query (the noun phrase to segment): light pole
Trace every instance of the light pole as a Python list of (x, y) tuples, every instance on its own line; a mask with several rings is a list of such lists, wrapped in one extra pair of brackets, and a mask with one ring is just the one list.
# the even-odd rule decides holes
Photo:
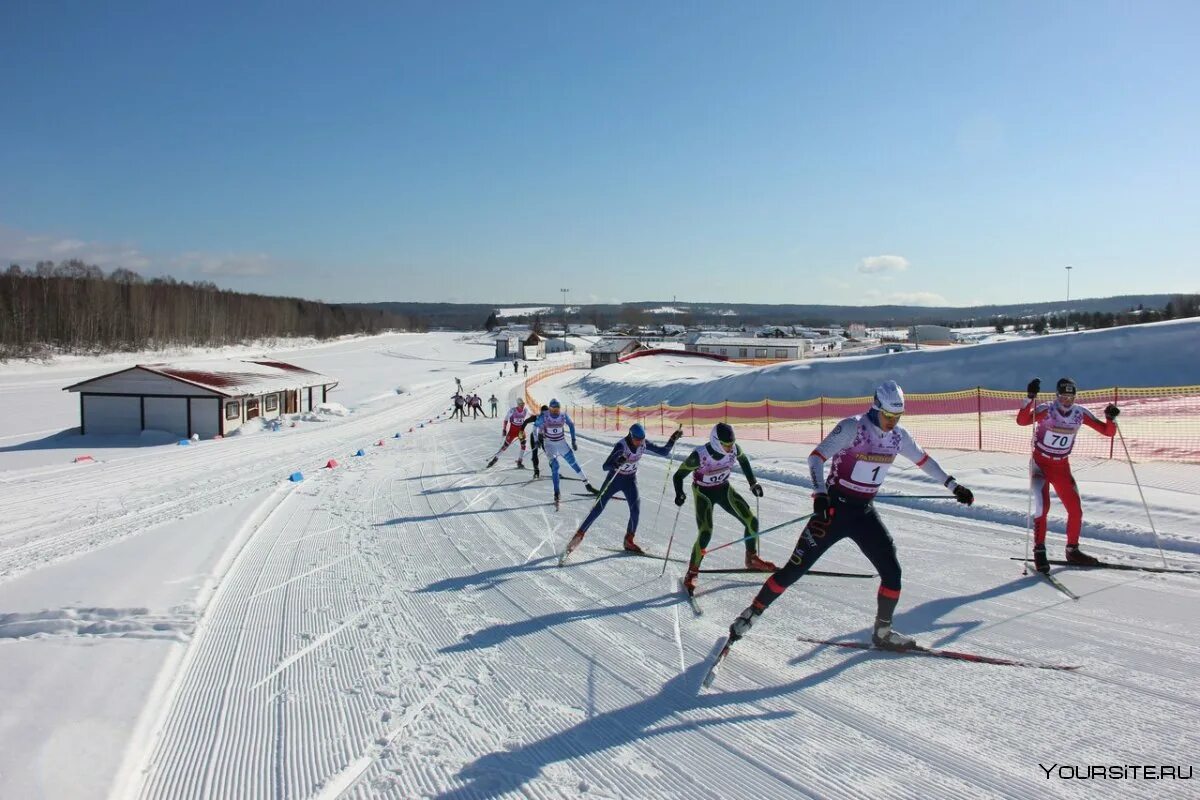
[(560, 291), (563, 296), (563, 312), (564, 334), (564, 338), (568, 335), (567, 315), (567, 295), (570, 289), (566, 288), (561, 288)]
[(1067, 304), (1066, 317), (1066, 327), (1069, 328), (1070, 322), (1070, 313), (1069, 309), (1070, 293), (1070, 271), (1074, 268), (1070, 265), (1065, 266), (1067, 277), (1067, 293), (1066, 300)]

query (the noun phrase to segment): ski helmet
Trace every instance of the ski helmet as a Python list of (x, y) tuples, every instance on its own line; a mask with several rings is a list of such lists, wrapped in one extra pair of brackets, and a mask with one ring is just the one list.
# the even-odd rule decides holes
[(646, 437), (646, 433), (644, 427), (639, 423), (634, 423), (629, 430), (629, 438), (632, 440), (644, 440)]
[(549, 408), (553, 410), (561, 408), (561, 406), (559, 402), (556, 398), (552, 398), (549, 404)]
[(886, 380), (876, 389), (873, 399), (872, 408), (894, 416), (905, 412), (905, 400), (903, 390), (894, 380)]
[(518, 398), (515, 404), (519, 407), (524, 407), (525, 403), (524, 399), (522, 398)]
[(541, 405), (540, 407), (540, 411), (543, 412), (547, 412), (550, 408), (546, 405)]
[(1077, 392), (1077, 386), (1074, 380), (1068, 377), (1062, 377), (1057, 381), (1056, 388), (1056, 394), (1063, 395), (1075, 395)]
[(736, 441), (734, 432), (732, 427), (726, 423), (718, 423), (712, 430), (710, 437), (710, 444), (715, 451), (719, 452), (732, 452)]

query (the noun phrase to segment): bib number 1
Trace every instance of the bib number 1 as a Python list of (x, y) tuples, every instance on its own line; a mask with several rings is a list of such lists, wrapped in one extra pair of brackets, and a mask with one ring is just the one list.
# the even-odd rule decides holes
[(884, 463), (865, 461), (857, 461), (852, 471), (850, 478), (855, 484), (878, 487), (884, 480), (890, 467), (890, 463)]

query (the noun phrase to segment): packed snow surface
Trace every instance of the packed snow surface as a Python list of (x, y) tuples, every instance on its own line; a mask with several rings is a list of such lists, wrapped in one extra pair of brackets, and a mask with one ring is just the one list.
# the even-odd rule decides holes
[[(971, 509), (943, 499), (878, 501), (906, 572), (896, 627), (928, 644), (985, 655), (1080, 667), (1064, 672), (863, 652), (800, 642), (798, 636), (864, 641), (875, 609), (876, 579), (808, 576), (788, 591), (736, 647), (711, 690), (699, 686), (711, 655), (733, 616), (751, 601), (764, 575), (702, 574), (697, 618), (676, 590), (681, 565), (614, 553), (626, 528), (628, 504), (612, 502), (566, 567), (557, 568), (558, 552), (592, 504), (577, 481), (563, 481), (563, 508), (555, 512), (548, 480), (515, 468), (512, 448), (491, 471), (480, 469), (500, 444), (500, 419), (446, 420), (455, 379), (508, 407), (523, 385), (468, 336), (380, 336), (270, 355), (339, 378), (333, 401), (349, 413), (255, 435), (180, 447), (140, 437), (99, 441), (73, 433), (79, 406), (56, 403), (61, 387), (90, 374), (80, 361), (0, 375), (0, 401), (7, 409), (0, 472), (0, 798), (862, 798), (1195, 797), (1190, 780), (1049, 780), (1039, 765), (1192, 765), (1198, 748), (1200, 576), (1058, 570), (1078, 601), (1023, 571), (1022, 463), (979, 453), (935, 453), (979, 498)], [(1087, 548), (1109, 560), (1149, 565), (1158, 561), (1134, 486), (1119, 464), (1080, 464)], [(677, 512), (664, 488), (667, 460), (649, 456), (642, 461), (640, 543), (652, 553), (686, 554), (695, 536), (691, 509)], [(749, 443), (767, 493), (759, 505), (764, 529), (806, 513), (805, 447)], [(1200, 467), (1149, 463), (1139, 467), (1148, 500), (1177, 544), (1200, 513)], [(849, 541), (832, 548), (817, 568), (871, 575), (872, 568)], [(945, 494), (914, 469), (895, 469), (886, 487), (888, 495)], [(612, 439), (580, 431), (578, 457), (594, 483)], [(782, 564), (799, 533), (793, 526), (763, 536), (762, 554)], [(739, 546), (711, 553), (704, 567), (739, 567)], [(714, 544), (739, 538), (741, 529), (718, 510)], [(1166, 551), (1171, 565), (1197, 567), (1200, 558), (1183, 545)], [(1062, 555), (1061, 516), (1056, 505), (1050, 551)], [(1092, 521), (1129, 535), (1093, 538)], [(79, 451), (95, 455), (91, 463), (70, 463)]]

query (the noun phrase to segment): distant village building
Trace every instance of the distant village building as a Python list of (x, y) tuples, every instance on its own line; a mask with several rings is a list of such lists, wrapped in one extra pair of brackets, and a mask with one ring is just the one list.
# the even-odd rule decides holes
[(921, 345), (949, 345), (957, 342), (957, 334), (948, 327), (935, 325), (914, 325), (909, 328), (908, 335), (909, 341)]
[(808, 340), (795, 338), (784, 339), (772, 338), (734, 337), (702, 335), (691, 337), (684, 350), (723, 356), (733, 360), (794, 360), (803, 358), (807, 348)]
[(831, 353), (841, 351), (845, 340), (843, 336), (825, 336), (806, 340), (812, 353), (816, 354)]
[(567, 325), (570, 335), (587, 336), (598, 335), (599, 332), (596, 325), (590, 324), (585, 324), (571, 323)]
[(867, 329), (865, 324), (859, 323), (850, 323), (848, 330), (851, 337), (852, 338), (861, 340), (867, 337)]
[(226, 436), (254, 418), (273, 419), (285, 414), (307, 412), (327, 400), (329, 391), (338, 385), (338, 380), (288, 363), (273, 361), (224, 361), (137, 365), (63, 388), (80, 396), (80, 434), (136, 434), (146, 430), (160, 430), (187, 437), (197, 434), (202, 437)]
[(620, 358), (641, 348), (641, 343), (637, 339), (629, 337), (615, 337), (602, 340), (591, 347), (588, 351), (591, 356), (591, 367), (595, 368), (619, 362)]

